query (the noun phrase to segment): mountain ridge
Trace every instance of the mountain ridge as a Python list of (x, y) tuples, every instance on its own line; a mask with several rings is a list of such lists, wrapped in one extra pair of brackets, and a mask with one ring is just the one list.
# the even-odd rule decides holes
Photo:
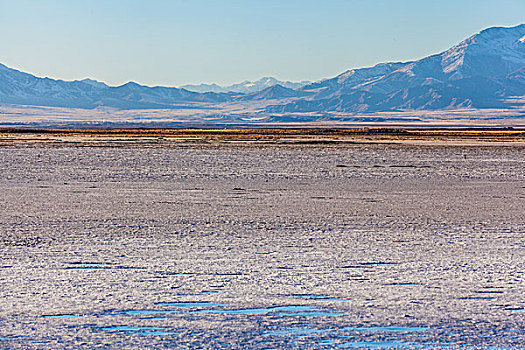
[[(401, 63), (387, 63), (368, 68), (348, 71), (336, 77), (308, 85), (302, 89), (310, 89), (315, 86), (317, 93), (309, 99), (303, 99), (282, 105), (268, 106), (267, 112), (329, 111), (352, 112), (371, 112), (406, 109), (440, 109), (464, 107), (486, 108), (503, 106), (505, 97), (525, 94), (525, 81), (519, 71), (525, 67), (525, 44), (520, 40), (525, 34), (525, 24), (514, 27), (492, 27), (475, 34), (442, 53), (431, 55), (416, 61)], [(366, 76), (367, 71), (379, 71), (385, 73)], [(365, 74), (365, 79), (353, 79), (356, 74)]]
[(227, 86), (223, 86), (213, 83), (212, 84), (184, 85), (180, 87), (190, 91), (201, 92), (221, 92), (226, 93), (230, 92), (247, 94), (261, 91), (271, 86), (279, 85), (291, 89), (298, 89), (310, 83), (307, 81), (296, 82), (286, 81), (281, 81), (273, 77), (264, 77), (255, 81), (250, 81), (246, 80), (240, 83), (232, 84)]
[[(334, 77), (311, 83), (301, 82), (299, 87), (291, 88), (274, 78), (266, 77), (254, 82), (246, 82), (231, 85), (249, 92), (195, 92), (181, 87), (147, 86), (134, 82), (113, 86), (88, 78), (80, 80), (70, 81), (42, 78), (10, 68), (0, 63), (0, 104), (46, 106), (91, 109), (101, 107), (124, 109), (166, 109), (173, 110), (196, 109), (204, 116), (220, 112), (226, 119), (230, 110), (245, 111), (245, 115), (260, 118), (265, 116), (295, 113), (368, 113), (406, 111), (445, 110), (457, 108), (515, 108), (524, 106), (525, 96), (525, 23), (514, 27), (493, 27), (482, 30), (447, 50), (414, 61), (381, 63), (371, 67), (350, 69)], [(207, 84), (216, 88), (217, 84)]]

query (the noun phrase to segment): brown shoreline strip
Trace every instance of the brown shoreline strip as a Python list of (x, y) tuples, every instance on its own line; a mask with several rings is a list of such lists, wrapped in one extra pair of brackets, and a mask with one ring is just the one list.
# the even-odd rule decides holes
[(2, 128), (0, 132), (0, 144), (29, 143), (91, 144), (96, 143), (119, 144), (145, 144), (208, 144), (212, 143), (227, 144), (277, 144), (308, 145), (357, 143), (427, 143), (488, 144), (507, 144), (520, 145), (525, 144), (525, 129), (499, 128), (420, 129), (371, 128), (351, 129), (291, 129), (287, 128), (249, 129), (236, 129), (174, 128), (152, 129), (36, 129)]

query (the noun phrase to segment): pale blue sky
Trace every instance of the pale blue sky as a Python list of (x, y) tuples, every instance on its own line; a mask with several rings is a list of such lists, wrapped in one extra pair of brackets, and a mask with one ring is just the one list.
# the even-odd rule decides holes
[(213, 82), (226, 84), (272, 76), (285, 80), (315, 80), (336, 75), (348, 69), (373, 65), (380, 62), (411, 60), (439, 52), (488, 26), (509, 26), (525, 23), (525, 0), (519, 0), (345, 0), (165, 0), (48, 0), (44, 1), (0, 0), (1, 63), (37, 75), (70, 80), (90, 77), (116, 85), (132, 80), (143, 84), (176, 86), (187, 83)]

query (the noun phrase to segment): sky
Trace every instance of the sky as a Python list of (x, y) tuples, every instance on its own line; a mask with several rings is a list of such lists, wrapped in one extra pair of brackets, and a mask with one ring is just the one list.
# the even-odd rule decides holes
[(131, 81), (147, 85), (179, 86), (184, 84), (213, 83), (224, 85), (270, 76), (290, 81), (317, 80), (335, 76), (349, 69), (370, 66), (381, 62), (414, 60), (443, 51), (482, 29), (493, 26), (513, 26), (525, 22), (525, 0), (519, 0), (289, 0), (58, 0), (0, 0), (0, 32), (2, 36), (0, 51), (0, 63), (38, 76), (69, 80), (90, 77), (115, 86)]

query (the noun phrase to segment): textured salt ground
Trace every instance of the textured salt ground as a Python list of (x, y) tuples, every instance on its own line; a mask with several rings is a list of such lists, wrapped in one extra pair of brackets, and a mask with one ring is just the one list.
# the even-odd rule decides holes
[(310, 147), (261, 147), (181, 148), (155, 147), (57, 147), (37, 146), (0, 147), (0, 348), (45, 349), (68, 348), (430, 348), (520, 348), (525, 342), (525, 149), (520, 147), (428, 147), (369, 145)]

